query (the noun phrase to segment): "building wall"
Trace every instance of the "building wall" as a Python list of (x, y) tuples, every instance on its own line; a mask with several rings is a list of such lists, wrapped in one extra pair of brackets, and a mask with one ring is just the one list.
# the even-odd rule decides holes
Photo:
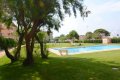
[(4, 36), (3, 37), (16, 39), (16, 27), (13, 27), (13, 26), (9, 28), (7, 28), (4, 24), (0, 23), (0, 36)]
[(107, 37), (103, 38), (102, 39), (102, 43), (105, 44), (110, 44), (111, 43), (111, 39)]
[(80, 35), (79, 38), (79, 40), (85, 40), (86, 38), (86, 36), (84, 35)]

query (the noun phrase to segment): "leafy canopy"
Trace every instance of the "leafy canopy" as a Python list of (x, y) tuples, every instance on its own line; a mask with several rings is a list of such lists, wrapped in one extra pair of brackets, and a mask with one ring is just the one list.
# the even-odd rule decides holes
[(94, 36), (93, 34), (94, 38), (99, 39), (101, 39), (103, 35), (104, 36), (110, 36), (110, 32), (106, 31), (108, 30), (102, 29), (98, 29), (94, 31)]
[(87, 32), (86, 35), (86, 39), (92, 39), (93, 33), (91, 32)]
[(2, 21), (6, 21), (9, 25), (12, 21), (12, 20), (16, 20), (19, 25), (26, 26), (27, 29), (31, 23), (31, 25), (34, 25), (38, 26), (45, 25), (47, 24), (48, 27), (53, 28), (57, 30), (58, 30), (57, 26), (59, 25), (60, 27), (60, 21), (63, 20), (64, 16), (64, 14), (69, 14), (70, 16), (72, 11), (76, 17), (76, 11), (79, 10), (82, 17), (83, 16), (88, 16), (86, 15), (90, 12), (88, 11), (84, 11), (86, 10), (83, 6), (82, 4), (83, 0), (0, 0), (1, 1), (0, 4), (1, 5), (0, 8), (1, 8), (0, 11), (0, 18)]
[(76, 38), (74, 39), (79, 39), (79, 35), (75, 30), (71, 30), (73, 31), (70, 31), (68, 35), (67, 35), (69, 39), (71, 39)]

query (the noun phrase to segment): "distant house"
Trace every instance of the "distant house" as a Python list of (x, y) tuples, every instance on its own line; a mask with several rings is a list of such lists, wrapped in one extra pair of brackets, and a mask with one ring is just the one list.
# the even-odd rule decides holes
[(111, 42), (111, 38), (107, 36), (102, 38), (102, 43), (105, 44), (110, 44)]
[(85, 40), (86, 38), (86, 36), (84, 35), (80, 35), (79, 38), (79, 40)]
[(0, 36), (4, 36), (3, 37), (16, 39), (16, 28), (13, 24), (12, 27), (8, 28), (2, 23), (0, 23)]

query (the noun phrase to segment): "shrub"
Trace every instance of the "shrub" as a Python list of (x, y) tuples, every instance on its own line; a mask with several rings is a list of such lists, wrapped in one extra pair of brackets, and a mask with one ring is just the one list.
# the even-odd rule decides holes
[(102, 43), (102, 40), (98, 39), (94, 40), (85, 40), (81, 42), (88, 43)]
[(3, 49), (5, 47), (12, 48), (10, 47), (15, 47), (16, 45), (16, 41), (14, 39), (8, 38), (0, 37), (0, 48)]
[(76, 43), (77, 43), (81, 42), (78, 40), (73, 41)]
[(112, 43), (120, 43), (120, 38), (112, 38)]

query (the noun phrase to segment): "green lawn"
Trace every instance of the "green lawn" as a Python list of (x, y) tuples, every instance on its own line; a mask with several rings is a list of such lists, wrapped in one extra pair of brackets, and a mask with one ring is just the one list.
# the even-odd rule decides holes
[[(33, 66), (27, 67), (21, 66), (22, 64), (23, 59), (20, 60), (20, 61), (13, 64), (9, 64), (9, 60), (5, 57), (1, 58), (0, 61), (0, 80), (120, 80), (120, 50), (116, 50), (114, 51), (98, 52), (94, 53), (84, 54), (80, 54), (69, 56), (61, 57), (54, 54), (50, 54), (48, 60), (42, 60), (38, 55), (40, 54), (35, 54), (34, 56), (35, 60), (35, 64)], [(24, 48), (22, 51), (23, 55), (24, 53)], [(91, 44), (86, 44), (89, 45), (93, 45)], [(24, 56), (21, 57), (24, 58)]]

